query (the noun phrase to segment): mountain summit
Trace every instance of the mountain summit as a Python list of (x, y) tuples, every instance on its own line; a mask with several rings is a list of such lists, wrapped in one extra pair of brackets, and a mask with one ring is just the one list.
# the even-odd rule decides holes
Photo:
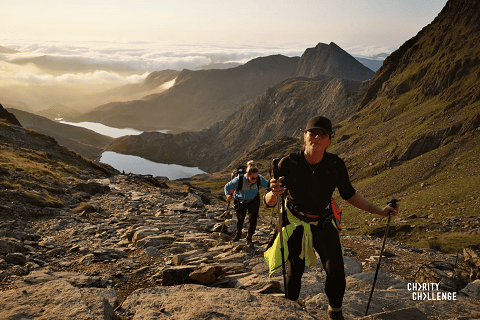
[(365, 66), (333, 42), (328, 45), (320, 43), (314, 48), (307, 49), (301, 57), (297, 71), (297, 76), (301, 76), (313, 78), (319, 75), (323, 75), (337, 77), (350, 80), (361, 81), (367, 80), (373, 77), (374, 72)]

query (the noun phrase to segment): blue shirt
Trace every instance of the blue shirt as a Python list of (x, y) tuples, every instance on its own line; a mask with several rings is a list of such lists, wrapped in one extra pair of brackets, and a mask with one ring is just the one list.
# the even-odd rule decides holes
[[(249, 183), (246, 173), (243, 177), (244, 181), (243, 180), (242, 190), (236, 191), (234, 194), (234, 198), (240, 201), (248, 201), (253, 199), (257, 195), (259, 191), (257, 185), (257, 181)], [(239, 175), (226, 184), (224, 188), (225, 195), (230, 194), (232, 189), (234, 190), (238, 187), (239, 181)], [(259, 174), (257, 179), (260, 179), (260, 183), (262, 187), (267, 188), (269, 185), (269, 181), (261, 175)]]

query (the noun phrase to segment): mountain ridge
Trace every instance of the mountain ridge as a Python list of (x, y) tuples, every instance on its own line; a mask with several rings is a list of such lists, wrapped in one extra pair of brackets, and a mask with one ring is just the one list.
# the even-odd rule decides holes
[[(175, 85), (167, 91), (160, 94), (149, 96), (133, 102), (111, 103), (97, 108), (82, 116), (79, 120), (89, 120), (116, 127), (128, 126), (142, 130), (144, 128), (169, 129), (173, 132), (186, 131), (189, 127), (195, 130), (202, 129), (226, 117), (234, 110), (268, 88), (269, 83), (275, 83), (294, 74), (297, 59), (278, 55), (270, 59), (258, 58), (246, 64), (230, 69), (217, 69), (193, 71), (185, 69), (179, 73)], [(108, 116), (112, 109), (118, 116), (114, 120)], [(145, 118), (139, 118), (139, 112), (149, 115)]]
[[(221, 170), (239, 157), (244, 156), (245, 150), (251, 149), (275, 139), (287, 137), (297, 137), (308, 118), (320, 112), (330, 117), (336, 122), (345, 119), (361, 97), (356, 91), (366, 84), (354, 81), (328, 77), (314, 79), (298, 77), (288, 79), (271, 88), (230, 117), (202, 131), (180, 133), (175, 135), (156, 132), (145, 132), (137, 136), (129, 136), (116, 139), (107, 148), (121, 153), (134, 154), (154, 161), (180, 164), (196, 166), (207, 172), (213, 172)], [(301, 104), (302, 113), (294, 113)]]
[[(204, 129), (226, 118), (244, 105), (249, 103), (268, 89), (291, 77), (297, 76), (302, 69), (301, 67), (320, 56), (319, 60), (311, 63), (319, 66), (321, 62), (328, 66), (323, 69), (318, 67), (318, 72), (313, 71), (309, 73), (309, 77), (324, 76), (334, 76), (361, 81), (371, 77), (374, 73), (333, 43), (329, 45), (320, 46), (314, 51), (307, 50), (301, 57), (288, 57), (281, 55), (275, 55), (253, 59), (245, 64), (234, 68), (221, 70), (216, 69), (195, 71), (189, 70), (182, 70), (179, 75), (174, 86), (164, 93), (147, 97), (141, 102), (137, 101), (129, 103), (112, 103), (97, 108), (89, 113), (82, 116), (81, 120), (96, 121), (112, 126), (127, 126), (119, 118), (111, 119), (107, 113), (113, 110), (125, 120), (130, 119), (129, 125), (134, 128), (151, 127), (158, 129), (169, 129), (173, 127), (172, 133), (183, 131), (196, 131)], [(149, 114), (148, 118), (138, 119), (138, 112), (132, 112), (135, 108)], [(342, 66), (339, 61), (348, 60), (348, 66)], [(355, 74), (347, 70), (356, 70)]]

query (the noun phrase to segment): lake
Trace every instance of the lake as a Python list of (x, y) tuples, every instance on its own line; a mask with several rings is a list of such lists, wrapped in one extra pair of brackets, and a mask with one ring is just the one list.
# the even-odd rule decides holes
[[(110, 165), (121, 172), (139, 174), (149, 174), (155, 176), (164, 176), (172, 180), (191, 177), (193, 175), (205, 173), (197, 167), (190, 167), (174, 164), (167, 164), (154, 162), (137, 156), (125, 155), (110, 151), (103, 152), (99, 161), (106, 164)], [(129, 128), (121, 129), (107, 126), (99, 123), (89, 122), (82, 122), (76, 123), (64, 121), (58, 118), (57, 121), (66, 124), (85, 128), (101, 134), (115, 138), (128, 135), (138, 135), (144, 132)], [(159, 132), (165, 133), (169, 130), (159, 130)]]
[(193, 175), (205, 173), (197, 167), (188, 167), (175, 164), (167, 164), (154, 162), (137, 156), (125, 155), (110, 151), (106, 151), (101, 154), (100, 162), (102, 162), (110, 165), (121, 172), (139, 174), (149, 174), (155, 176), (165, 176), (172, 180), (191, 177)]

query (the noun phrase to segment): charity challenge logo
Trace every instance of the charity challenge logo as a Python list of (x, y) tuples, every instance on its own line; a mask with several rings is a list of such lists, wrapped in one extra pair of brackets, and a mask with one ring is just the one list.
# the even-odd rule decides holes
[(412, 283), (407, 283), (407, 290), (412, 292), (412, 300), (419, 301), (435, 301), (446, 300), (450, 301), (453, 300), (457, 300), (457, 292), (452, 292), (440, 291), (439, 288), (440, 283)]

